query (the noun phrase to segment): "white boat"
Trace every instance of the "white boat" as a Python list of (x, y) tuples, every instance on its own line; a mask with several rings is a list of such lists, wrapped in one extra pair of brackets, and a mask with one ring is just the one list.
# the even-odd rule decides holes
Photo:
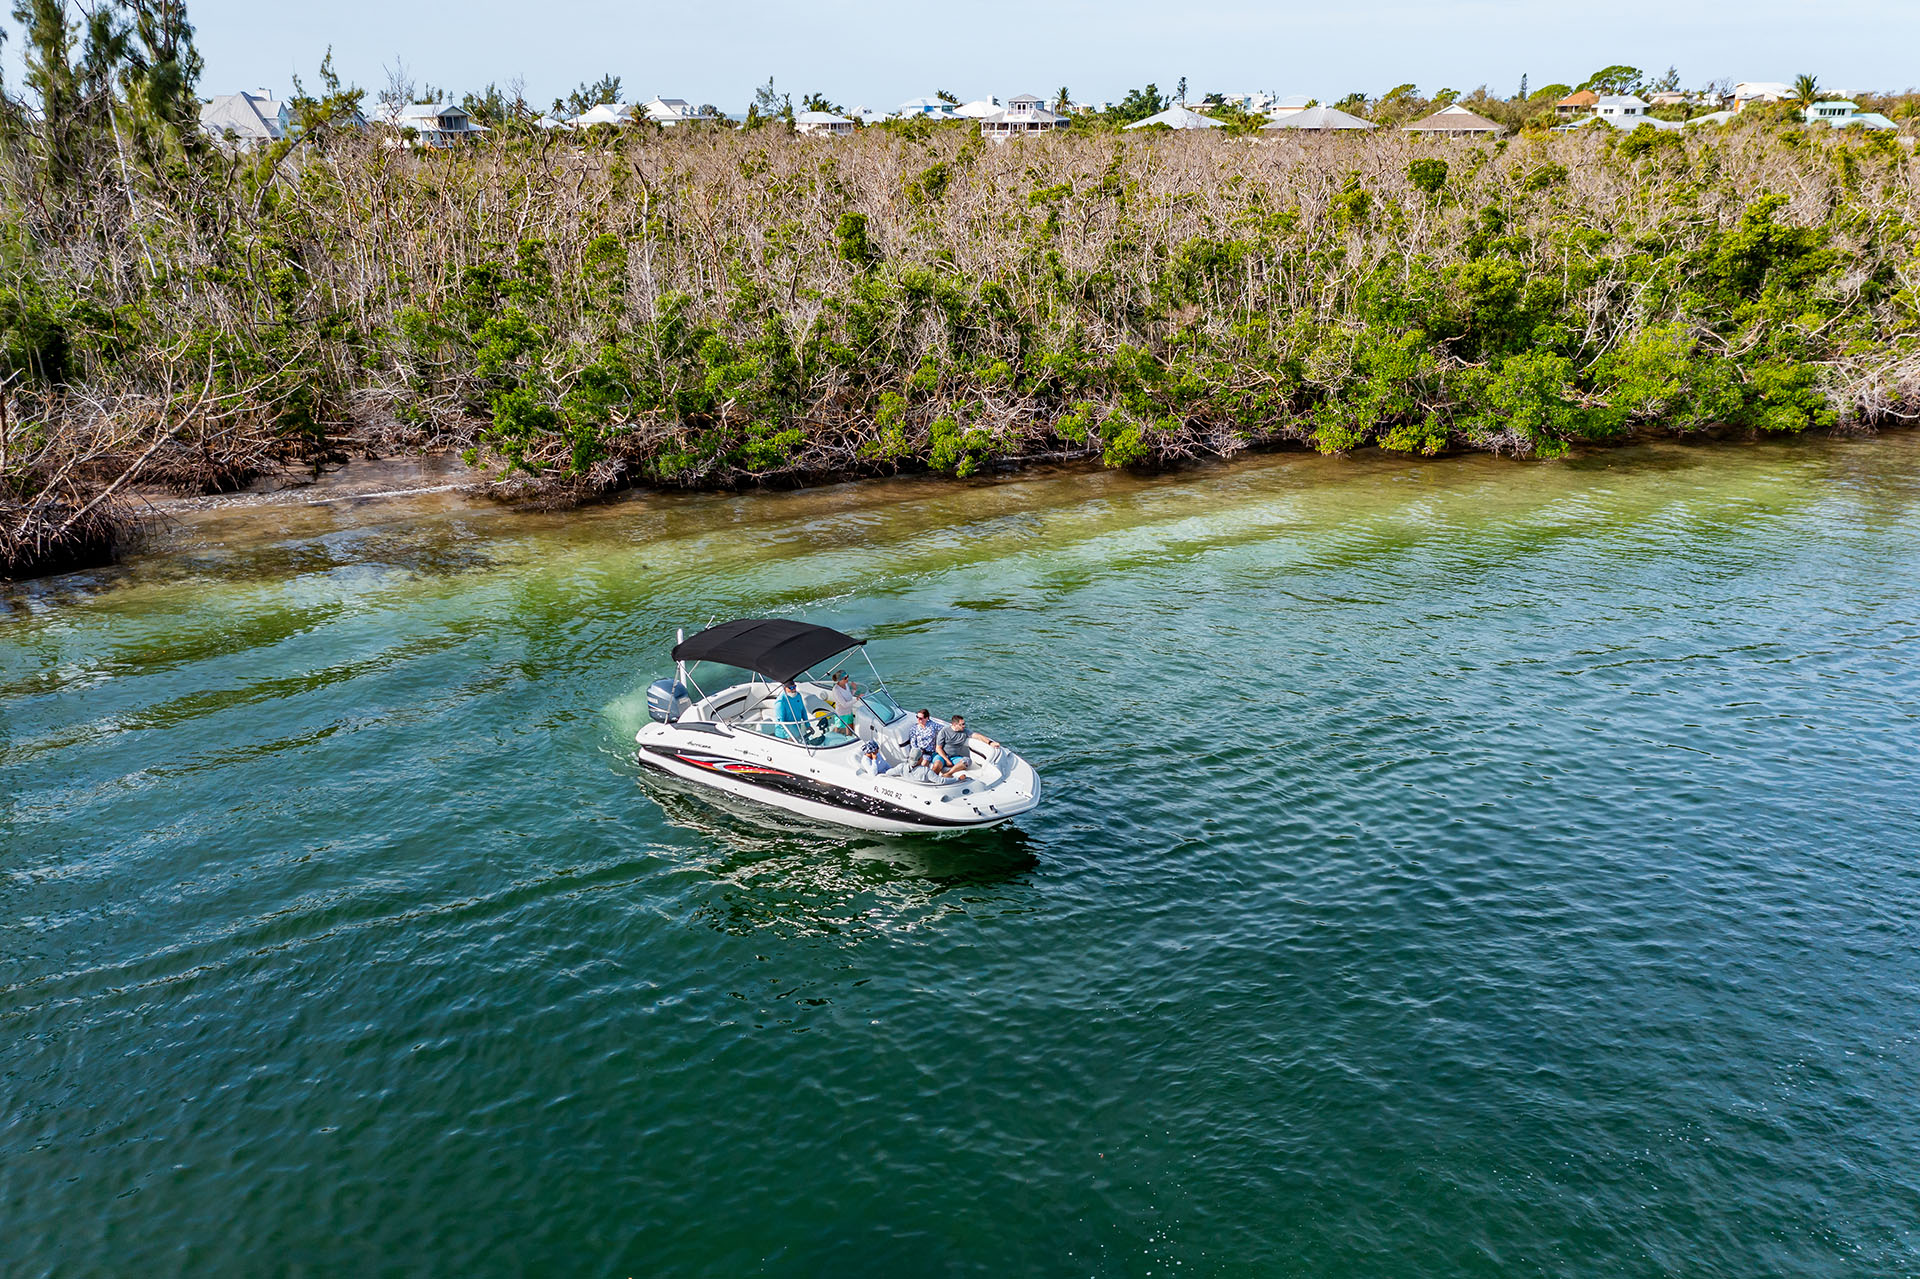
[(1036, 808), (1041, 785), (1032, 766), (1009, 748), (975, 731), (969, 741), (970, 765), (953, 778), (910, 766), (910, 740), (917, 718), (895, 702), (868, 658), (872, 682), (857, 685), (851, 724), (835, 720), (828, 704), (832, 660), (864, 647), (865, 642), (826, 627), (785, 619), (740, 619), (680, 639), (672, 651), (677, 675), (654, 682), (648, 694), (650, 720), (636, 735), (640, 763), (703, 786), (827, 823), (895, 833), (957, 832), (997, 826)]

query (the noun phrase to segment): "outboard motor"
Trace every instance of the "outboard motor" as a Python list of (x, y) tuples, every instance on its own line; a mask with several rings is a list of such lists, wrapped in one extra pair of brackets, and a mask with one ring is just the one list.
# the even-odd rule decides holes
[(684, 685), (672, 678), (664, 678), (654, 682), (649, 686), (647, 698), (649, 714), (653, 720), (664, 723), (672, 721), (688, 703)]

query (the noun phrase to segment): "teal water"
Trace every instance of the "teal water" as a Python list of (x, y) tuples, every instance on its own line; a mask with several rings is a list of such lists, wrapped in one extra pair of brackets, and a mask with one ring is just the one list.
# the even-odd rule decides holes
[[(1171, 477), (1052, 475), (978, 486), (902, 483), (789, 494), (648, 499), (564, 517), (472, 510), (445, 499), (203, 516), (121, 569), (9, 589), (0, 618), (0, 1274), (27, 1275), (498, 1274), (1893, 1275), (1920, 1272), (1920, 797), (1920, 436), (1631, 452), (1558, 465), (1269, 458)], [(680, 623), (790, 613), (866, 635), (903, 698), (968, 715), (1036, 760), (1048, 784), (1046, 807), (1008, 831), (928, 843), (765, 826), (638, 777), (630, 749), (636, 701)]]

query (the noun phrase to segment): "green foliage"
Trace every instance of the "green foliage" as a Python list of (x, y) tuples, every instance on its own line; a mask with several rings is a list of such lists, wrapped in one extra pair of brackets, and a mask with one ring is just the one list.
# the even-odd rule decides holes
[(964, 427), (952, 416), (943, 416), (930, 423), (928, 439), (928, 464), (935, 470), (948, 471), (961, 479), (973, 475), (994, 451), (994, 438), (981, 427)]
[(947, 161), (937, 161), (923, 169), (906, 183), (906, 191), (910, 199), (917, 205), (925, 206), (936, 203), (944, 197), (954, 174), (951, 166)]
[(1708, 243), (1707, 274), (1725, 291), (1739, 297), (1754, 297), (1767, 287), (1798, 290), (1835, 266), (1836, 254), (1827, 247), (1827, 233), (1823, 228), (1783, 226), (1777, 216), (1787, 203), (1787, 196), (1774, 193), (1759, 197), (1744, 209), (1738, 229), (1716, 234)]
[(1315, 408), (1311, 441), (1321, 452), (1345, 452), (1374, 440), (1390, 450), (1435, 453), (1446, 445), (1446, 432), (1428, 404), (1440, 402), (1440, 369), (1425, 332), (1416, 329), (1401, 333), (1371, 327), (1342, 337), (1348, 345), (1349, 373), (1331, 386), (1329, 395)]
[(1581, 406), (1569, 393), (1575, 369), (1571, 360), (1548, 352), (1532, 351), (1509, 356), (1490, 374), (1481, 374), (1468, 380), (1468, 412), (1463, 417), (1463, 426), (1486, 439), (1510, 433), (1522, 439), (1538, 456), (1549, 457), (1562, 455), (1573, 440), (1602, 438), (1618, 429), (1616, 420), (1611, 414)]
[(1616, 147), (1616, 154), (1625, 159), (1632, 159), (1662, 152), (1684, 153), (1685, 145), (1681, 134), (1675, 131), (1658, 129), (1653, 124), (1641, 124), (1623, 137), (1619, 138)]
[(1815, 365), (1779, 358), (1757, 364), (1751, 371), (1744, 417), (1746, 424), (1768, 432), (1791, 433), (1833, 425), (1834, 415), (1819, 390), (1820, 369)]
[(1683, 433), (1738, 421), (1744, 404), (1736, 372), (1726, 361), (1700, 353), (1694, 331), (1685, 323), (1671, 323), (1646, 329), (1595, 364), (1595, 376), (1613, 409), (1629, 422), (1657, 423)]
[(1599, 95), (1629, 94), (1638, 92), (1644, 85), (1644, 74), (1640, 69), (1622, 64), (1617, 64), (1597, 70), (1578, 86), (1579, 90), (1591, 91)]
[(1152, 448), (1149, 442), (1149, 429), (1125, 413), (1115, 413), (1101, 427), (1101, 459), (1104, 465), (1114, 468), (1136, 465), (1152, 457)]
[(1436, 195), (1446, 183), (1449, 167), (1446, 161), (1438, 158), (1422, 158), (1411, 161), (1408, 166), (1408, 178), (1417, 188), (1429, 195)]
[(1329, 205), (1335, 224), (1344, 227), (1356, 227), (1365, 223), (1373, 205), (1373, 195), (1361, 185), (1358, 175), (1351, 175), (1342, 190), (1330, 198)]
[(869, 240), (866, 215), (850, 211), (840, 215), (835, 232), (835, 253), (839, 260), (863, 269), (879, 261), (879, 253)]
[(1150, 83), (1144, 88), (1130, 89), (1122, 100), (1105, 113), (1112, 123), (1122, 126), (1142, 120), (1166, 110), (1172, 103), (1171, 97), (1162, 96), (1155, 85)]
[(1566, 166), (1554, 163), (1545, 163), (1531, 169), (1522, 180), (1521, 184), (1524, 190), (1535, 192), (1546, 190), (1566, 183), (1570, 173)]
[(552, 114), (568, 117), (580, 115), (598, 105), (610, 105), (621, 101), (622, 78), (608, 72), (597, 81), (583, 82), (564, 98), (554, 99)]
[(7, 374), (22, 377), (46, 387), (64, 382), (68, 367), (68, 341), (65, 308), (30, 279), (23, 278), (0, 288), (0, 368)]

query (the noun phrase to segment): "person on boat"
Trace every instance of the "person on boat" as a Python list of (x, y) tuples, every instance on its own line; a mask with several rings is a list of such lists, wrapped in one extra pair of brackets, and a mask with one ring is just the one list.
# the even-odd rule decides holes
[(958, 779), (964, 778), (964, 770), (972, 763), (969, 751), (969, 735), (966, 730), (964, 716), (956, 714), (951, 717), (948, 725), (937, 730), (935, 737), (934, 760), (930, 766), (931, 774), (938, 776), (948, 776)]
[(984, 746), (998, 747), (999, 743), (981, 734), (968, 732), (964, 715), (953, 715), (947, 727), (941, 728), (936, 735), (935, 761), (931, 766), (932, 774), (953, 777), (956, 781), (964, 778), (966, 769), (972, 766), (972, 748), (976, 742)]
[(851, 735), (854, 728), (858, 697), (857, 689), (850, 681), (844, 670), (834, 670), (832, 684), (824, 696), (832, 715), (829, 730)]
[(862, 775), (883, 775), (890, 771), (895, 765), (880, 755), (878, 743), (874, 741), (865, 741), (856, 755), (855, 772)]
[(807, 714), (803, 700), (792, 679), (782, 683), (782, 691), (776, 704), (774, 718), (779, 734), (793, 741), (800, 742), (805, 741)]
[(910, 735), (909, 768), (931, 767), (935, 759), (940, 727), (930, 716), (930, 712), (923, 708), (916, 712), (915, 724)]

